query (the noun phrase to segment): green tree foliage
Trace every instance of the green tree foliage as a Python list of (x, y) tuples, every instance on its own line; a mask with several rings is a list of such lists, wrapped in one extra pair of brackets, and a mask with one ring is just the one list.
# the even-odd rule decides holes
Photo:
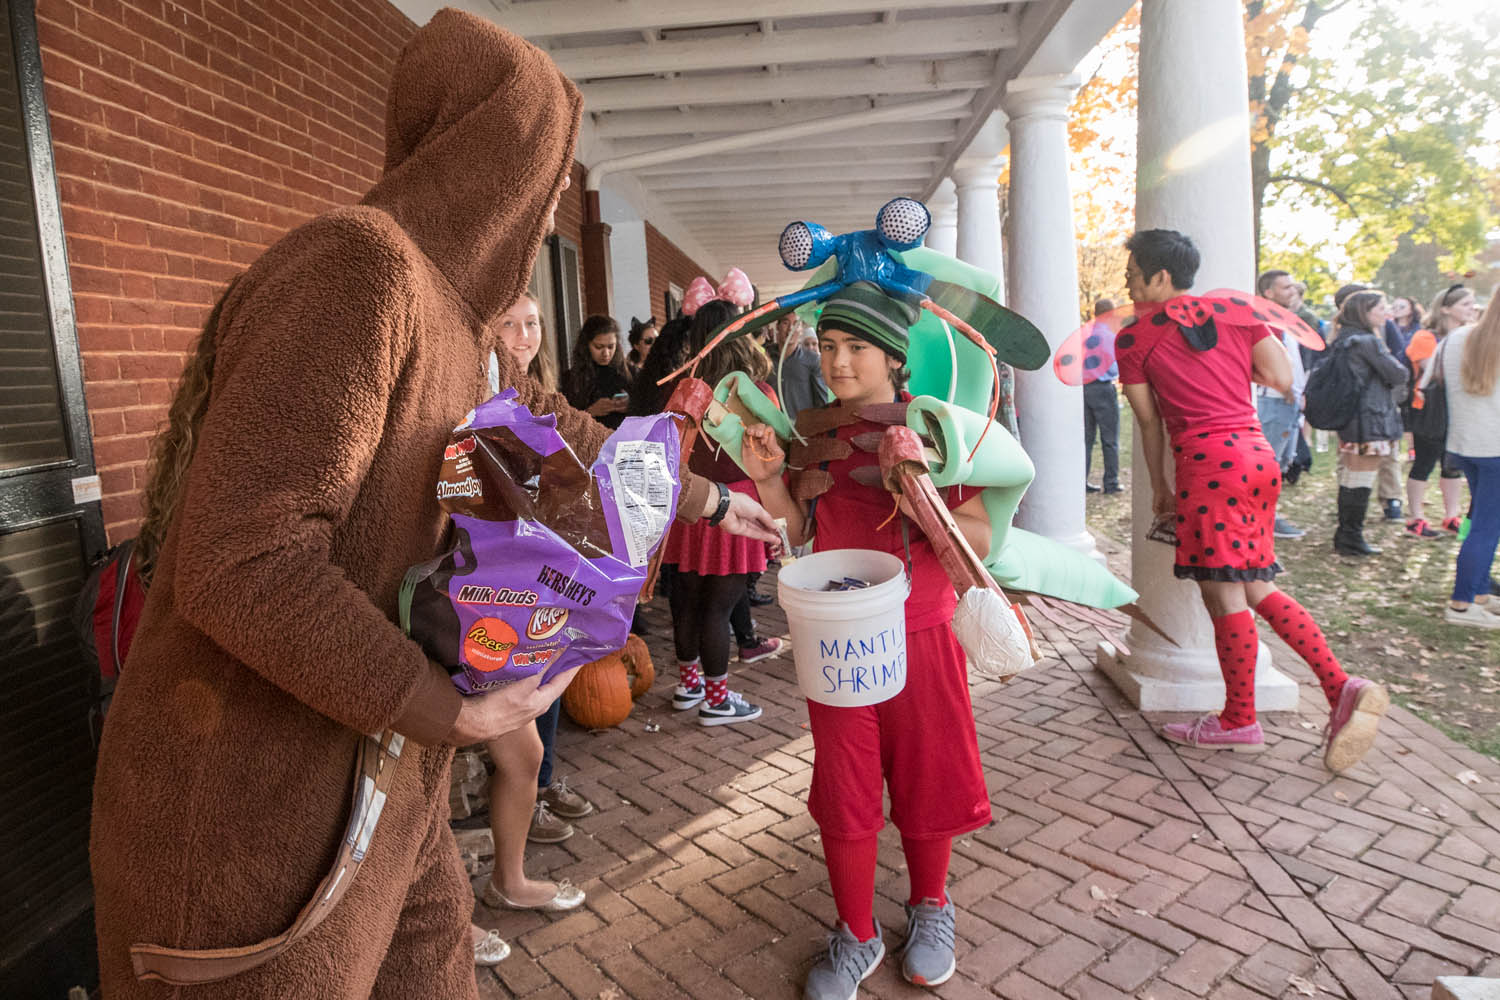
[[(1428, 6), (1420, 12), (1395, 0), (1349, 0), (1344, 4), (1247, 2), (1247, 35), (1253, 54), (1261, 45), (1261, 59), (1251, 58), (1252, 111), (1261, 115), (1252, 134), (1257, 224), (1264, 204), (1317, 205), (1337, 220), (1331, 232), (1297, 240), (1276, 232), (1258, 232), (1263, 257), (1279, 266), (1302, 263), (1314, 298), (1333, 282), (1326, 261), (1347, 257), (1358, 276), (1371, 277), (1402, 243), (1437, 247), (1435, 266), (1444, 273), (1471, 267), (1496, 216), (1496, 134), (1493, 123), (1500, 108), (1500, 10), (1493, 5)], [(1329, 31), (1331, 9), (1347, 5), (1360, 23), (1346, 38), (1321, 37), (1309, 46), (1309, 31)], [(1279, 24), (1294, 24), (1277, 35), (1265, 23), (1273, 14)], [(1288, 54), (1278, 58), (1270, 45), (1280, 39)], [(1320, 57), (1305, 52), (1337, 53)]]

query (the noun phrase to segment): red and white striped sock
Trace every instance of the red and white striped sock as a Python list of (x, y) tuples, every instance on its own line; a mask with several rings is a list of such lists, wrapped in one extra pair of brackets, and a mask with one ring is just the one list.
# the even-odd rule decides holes
[(704, 681), (706, 688), (706, 701), (709, 706), (716, 707), (722, 704), (727, 698), (728, 692), (727, 675), (715, 678), (705, 676)]
[(693, 688), (703, 684), (703, 678), (700, 660), (696, 659), (686, 663), (679, 662), (679, 676), (681, 685), (688, 688)]

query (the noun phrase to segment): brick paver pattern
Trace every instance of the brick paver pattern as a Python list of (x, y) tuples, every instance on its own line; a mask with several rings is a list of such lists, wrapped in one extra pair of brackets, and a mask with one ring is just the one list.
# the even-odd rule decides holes
[[(1500, 764), (1463, 748), (1404, 710), (1393, 707), (1367, 760), (1338, 778), (1322, 768), (1320, 746), (1327, 707), (1310, 672), (1264, 629), (1278, 665), (1302, 684), (1301, 711), (1263, 716), (1270, 748), (1259, 756), (1197, 751), (1168, 744), (1092, 665), (1097, 633), (1038, 624), (1047, 659), (1009, 684), (977, 683), (972, 691), (995, 822), (955, 843), (949, 891), (959, 910), (958, 973), (937, 991), (945, 998), (1231, 1000), (1267, 997), (1426, 998), (1436, 975), (1500, 975)], [(589, 893), (585, 908), (558, 917), (475, 908), (476, 920), (512, 941), (514, 954), (494, 970), (479, 970), (481, 996), (552, 1000), (795, 998), (835, 916), (817, 832), (804, 806), (814, 752), (790, 652), (757, 665), (731, 667), (732, 685), (766, 710), (756, 724), (707, 728), (668, 707), (675, 672), (664, 600), (645, 609), (658, 680), (624, 725), (602, 733), (562, 727), (557, 771), (599, 807), (563, 845), (529, 848), (528, 867), (539, 876), (569, 877)], [(907, 883), (896, 831), (889, 825), (881, 838), (875, 912), (892, 946), (900, 943)], [(918, 997), (889, 956), (860, 993), (873, 998)], [(763, 633), (785, 635), (784, 620), (775, 606), (756, 612)]]

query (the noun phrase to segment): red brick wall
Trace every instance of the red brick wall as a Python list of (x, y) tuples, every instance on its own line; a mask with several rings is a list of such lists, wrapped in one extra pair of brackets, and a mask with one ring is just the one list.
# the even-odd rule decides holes
[(652, 313), (661, 319), (665, 319), (663, 312), (665, 296), (669, 282), (684, 291), (695, 277), (702, 275), (716, 282), (723, 277), (708, 274), (707, 270), (696, 263), (648, 222), (645, 226), (645, 237)]
[(391, 67), (415, 25), (383, 0), (51, 0), (38, 5), (37, 19), (96, 458), (103, 481), (105, 521), (114, 538), (130, 532), (137, 520), (150, 438), (162, 420), (187, 349), (224, 284), (284, 232), (323, 210), (357, 200), (379, 175), (383, 159), (384, 102)]
[(581, 248), (582, 242), (581, 234), (584, 217), (584, 201), (583, 196), (586, 177), (586, 170), (582, 165), (575, 163), (571, 171), (571, 185), (560, 198), (555, 218), (555, 226), (557, 234), (568, 240), (576, 247)]

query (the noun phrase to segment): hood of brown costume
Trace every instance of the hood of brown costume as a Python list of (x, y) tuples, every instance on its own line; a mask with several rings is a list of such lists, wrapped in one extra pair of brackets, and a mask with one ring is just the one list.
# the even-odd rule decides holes
[(449, 8), (439, 11), (408, 43), (398, 59), (390, 87), (386, 121), (387, 147), (384, 176), (361, 202), (390, 214), (486, 324), (516, 301), (525, 289), (547, 227), (549, 209), (571, 166), (581, 118), (582, 96), (542, 50), (482, 18)]

